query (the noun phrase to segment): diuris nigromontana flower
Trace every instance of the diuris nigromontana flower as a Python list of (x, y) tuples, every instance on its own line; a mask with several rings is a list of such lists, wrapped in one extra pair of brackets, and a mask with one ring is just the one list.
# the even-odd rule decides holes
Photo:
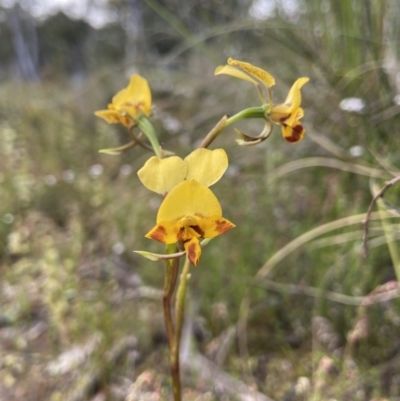
[(151, 111), (151, 92), (147, 80), (139, 75), (136, 74), (131, 76), (129, 85), (120, 91), (112, 98), (112, 102), (108, 105), (108, 109), (95, 112), (95, 115), (103, 119), (110, 124), (119, 123), (127, 127), (131, 126), (142, 114), (149, 116)]
[(171, 190), (163, 201), (157, 215), (156, 226), (146, 234), (146, 237), (153, 239), (165, 244), (173, 244), (178, 242), (182, 242), (188, 258), (193, 265), (197, 265), (201, 254), (200, 238), (213, 238), (220, 235), (234, 227), (235, 225), (226, 219), (222, 217), (222, 210), (217, 198), (209, 188), (201, 184), (194, 179), (190, 179), (182, 182), (176, 186)]
[[(273, 121), (281, 126), (283, 136), (285, 140), (292, 143), (300, 141), (304, 136), (305, 130), (299, 121), (304, 115), (304, 110), (300, 107), (301, 101), (301, 87), (310, 80), (306, 77), (302, 77), (297, 79), (291, 88), (285, 102), (277, 105), (271, 104), (265, 114)], [(227, 65), (218, 67), (215, 72), (215, 75), (224, 74), (236, 77), (250, 82), (259, 87), (259, 81), (263, 84), (270, 94), (270, 89), (275, 83), (274, 78), (266, 71), (251, 64), (229, 58)]]
[(164, 196), (184, 180), (194, 179), (199, 183), (207, 187), (212, 185), (220, 179), (228, 167), (228, 159), (225, 151), (222, 149), (208, 150), (210, 149), (201, 148), (191, 152), (184, 160), (177, 156), (173, 156), (162, 159), (156, 156), (151, 157), (138, 172), (138, 176), (145, 187)]

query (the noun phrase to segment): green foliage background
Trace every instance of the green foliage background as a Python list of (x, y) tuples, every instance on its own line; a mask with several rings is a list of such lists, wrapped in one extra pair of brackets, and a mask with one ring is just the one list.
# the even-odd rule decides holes
[[(296, 2), (275, 1), (275, 14), (264, 20), (250, 16), (261, 2), (117, 1), (107, 3), (117, 21), (99, 29), (60, 14), (36, 22), (21, 2), (12, 9), (3, 8), (0, 30), (5, 39), (0, 49), (2, 59), (0, 93), (0, 195), (1, 341), (4, 346), (0, 378), (7, 399), (23, 399), (29, 390), (33, 400), (60, 399), (80, 385), (75, 374), (42, 379), (48, 360), (99, 332), (102, 340), (90, 363), (101, 368), (103, 383), (112, 382), (115, 371), (107, 366), (102, 356), (119, 338), (134, 333), (144, 346), (143, 356), (154, 353), (156, 336), (161, 329), (161, 303), (129, 294), (137, 288), (129, 280), (139, 276), (144, 285), (162, 289), (163, 267), (133, 255), (135, 249), (163, 252), (161, 246), (142, 237), (154, 224), (159, 200), (140, 185), (135, 173), (150, 155), (138, 147), (117, 158), (97, 153), (99, 149), (120, 146), (126, 142), (124, 130), (94, 118), (93, 111), (104, 108), (114, 93), (126, 85), (130, 73), (138, 72), (149, 80), (155, 105), (154, 122), (163, 145), (181, 156), (187, 155), (224, 114), (231, 114), (259, 103), (254, 87), (228, 77), (213, 77), (213, 70), (230, 56), (267, 69), (277, 80), (273, 98), (283, 100), (294, 80), (301, 76), (311, 77), (303, 92), (305, 139), (294, 146), (283, 141), (279, 129), (259, 147), (238, 148), (232, 127), (211, 146), (227, 149), (231, 169), (213, 189), (223, 205), (224, 215), (238, 226), (205, 247), (200, 265), (192, 271), (191, 300), (213, 338), (238, 320), (242, 298), (250, 294), (251, 304), (247, 336), (251, 364), (260, 391), (280, 400), (301, 375), (313, 378), (313, 399), (370, 399), (374, 397), (400, 398), (398, 364), (391, 359), (399, 353), (399, 302), (394, 300), (364, 308), (327, 300), (328, 291), (353, 296), (368, 295), (379, 286), (396, 279), (400, 270), (398, 208), (392, 219), (371, 222), (371, 247), (368, 259), (361, 257), (362, 224), (345, 226), (316, 238), (286, 255), (266, 277), (251, 281), (263, 264), (292, 241), (315, 227), (349, 216), (365, 213), (371, 200), (371, 188), (399, 174), (399, 28), (400, 6), (396, 0), (368, 1), (304, 0)], [(35, 69), (33, 74), (25, 73), (14, 41), (18, 30), (5, 22), (15, 14)], [(325, 345), (311, 325), (316, 316), (326, 318), (339, 343), (333, 350)], [(333, 359), (336, 371), (327, 376), (321, 390), (316, 385), (319, 360), (325, 355)], [(244, 377), (238, 363), (244, 357), (233, 347), (224, 368), (238, 377)], [(369, 328), (353, 347), (348, 338), (361, 316), (366, 316)], [(355, 97), (365, 102), (361, 112), (343, 111), (341, 100)], [(134, 370), (127, 364), (114, 369), (132, 380), (144, 367)], [(398, 203), (399, 187), (394, 187), (386, 194), (392, 211)], [(32, 341), (26, 333), (42, 321), (44, 332)], [(239, 126), (244, 132), (256, 134), (261, 126), (250, 121)], [(311, 288), (317, 289), (314, 298), (300, 293)], [(32, 28), (36, 34), (36, 48), (28, 30)], [(219, 316), (217, 311), (222, 304), (227, 312)], [(269, 281), (283, 284), (277, 291)], [(388, 248), (387, 238), (394, 240)]]

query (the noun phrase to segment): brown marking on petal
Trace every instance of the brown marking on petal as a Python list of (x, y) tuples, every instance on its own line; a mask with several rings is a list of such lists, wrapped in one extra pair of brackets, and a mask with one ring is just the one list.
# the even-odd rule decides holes
[(153, 239), (163, 243), (164, 242), (163, 240), (167, 233), (165, 227), (160, 225), (158, 225), (154, 232), (151, 233), (150, 237)]
[(289, 114), (287, 115), (286, 115), (280, 118), (279, 121), (280, 123), (284, 123), (287, 119), (289, 119), (291, 115)]
[(141, 113), (139, 112), (144, 112), (143, 109), (145, 108), (145, 104), (144, 101), (138, 101), (137, 103), (133, 103), (129, 101), (125, 102), (121, 104), (120, 108), (126, 108), (128, 111), (130, 107), (131, 108), (132, 108), (136, 114)]
[(179, 229), (178, 235), (177, 233), (177, 238), (180, 240), (184, 239), (183, 238), (183, 236), (185, 229), (186, 228), (182, 227)]
[(141, 101), (137, 102), (137, 103), (133, 105), (137, 113), (141, 111), (143, 111), (143, 109), (145, 105), (143, 101)]
[(128, 117), (124, 116), (120, 116), (121, 123), (125, 126), (128, 127), (131, 125), (132, 121)]
[(289, 137), (285, 137), (285, 140), (291, 143), (294, 143), (299, 141), (302, 137), (304, 130), (303, 126), (301, 124), (295, 125), (297, 126), (292, 127), (292, 135)]
[(294, 118), (296, 120), (298, 120), (302, 117), (298, 117), (301, 116), (301, 111), (299, 110), (301, 109), (297, 110)]
[[(187, 249), (185, 246), (186, 250), (187, 256), (191, 263), (196, 266), (198, 262), (196, 250), (196, 245), (195, 243), (191, 243)], [(184, 244), (191, 240), (186, 240), (188, 241), (184, 241), (183, 240)]]
[(201, 236), (200, 237), (204, 238), (204, 231), (197, 225), (191, 225), (190, 228), (191, 228), (197, 233)]
[(220, 234), (221, 234), (229, 230), (235, 226), (231, 223), (224, 220), (216, 220), (215, 223), (216, 223), (216, 227), (215, 230)]

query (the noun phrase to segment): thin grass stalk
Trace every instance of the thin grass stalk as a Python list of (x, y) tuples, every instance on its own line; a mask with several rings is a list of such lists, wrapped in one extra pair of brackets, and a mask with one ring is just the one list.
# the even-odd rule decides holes
[[(384, 217), (386, 214), (386, 208), (382, 199), (377, 199), (378, 212), (381, 217), (382, 215), (381, 221), (382, 225), (385, 235), (387, 244), (389, 251), (390, 256), (392, 260), (397, 282), (400, 282), (400, 255), (394, 234), (395, 234), (391, 229), (391, 225)], [(372, 191), (375, 195), (380, 189), (376, 183), (372, 183), (371, 186)]]
[[(330, 222), (317, 227), (307, 232), (296, 238), (278, 251), (270, 258), (266, 262), (258, 271), (253, 278), (245, 295), (242, 300), (239, 313), (238, 326), (238, 337), (239, 351), (241, 356), (242, 366), (245, 375), (248, 382), (253, 381), (251, 371), (248, 362), (249, 355), (247, 345), (247, 321), (249, 314), (251, 303), (250, 289), (254, 286), (258, 286), (261, 281), (267, 277), (274, 267), (290, 254), (302, 246), (318, 237), (334, 230), (356, 224), (361, 224), (367, 215), (365, 213), (347, 217)], [(393, 217), (386, 212), (383, 216), (378, 212), (372, 212), (369, 219), (373, 220)]]
[[(398, 243), (398, 239), (394, 232), (393, 232), (391, 228), (391, 223), (390, 225), (384, 217), (381, 221), (385, 234), (386, 240), (393, 265), (396, 276), (396, 280), (400, 283), (400, 256)], [(382, 213), (382, 217), (386, 212), (386, 208), (385, 208), (382, 200), (378, 200), (377, 202), (379, 213)]]

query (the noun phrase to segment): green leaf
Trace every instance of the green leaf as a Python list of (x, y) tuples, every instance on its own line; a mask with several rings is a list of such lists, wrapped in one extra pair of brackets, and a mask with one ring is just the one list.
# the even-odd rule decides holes
[(149, 119), (145, 116), (141, 115), (137, 121), (138, 126), (148, 139), (157, 157), (162, 158), (162, 151), (156, 134), (153, 126)]

